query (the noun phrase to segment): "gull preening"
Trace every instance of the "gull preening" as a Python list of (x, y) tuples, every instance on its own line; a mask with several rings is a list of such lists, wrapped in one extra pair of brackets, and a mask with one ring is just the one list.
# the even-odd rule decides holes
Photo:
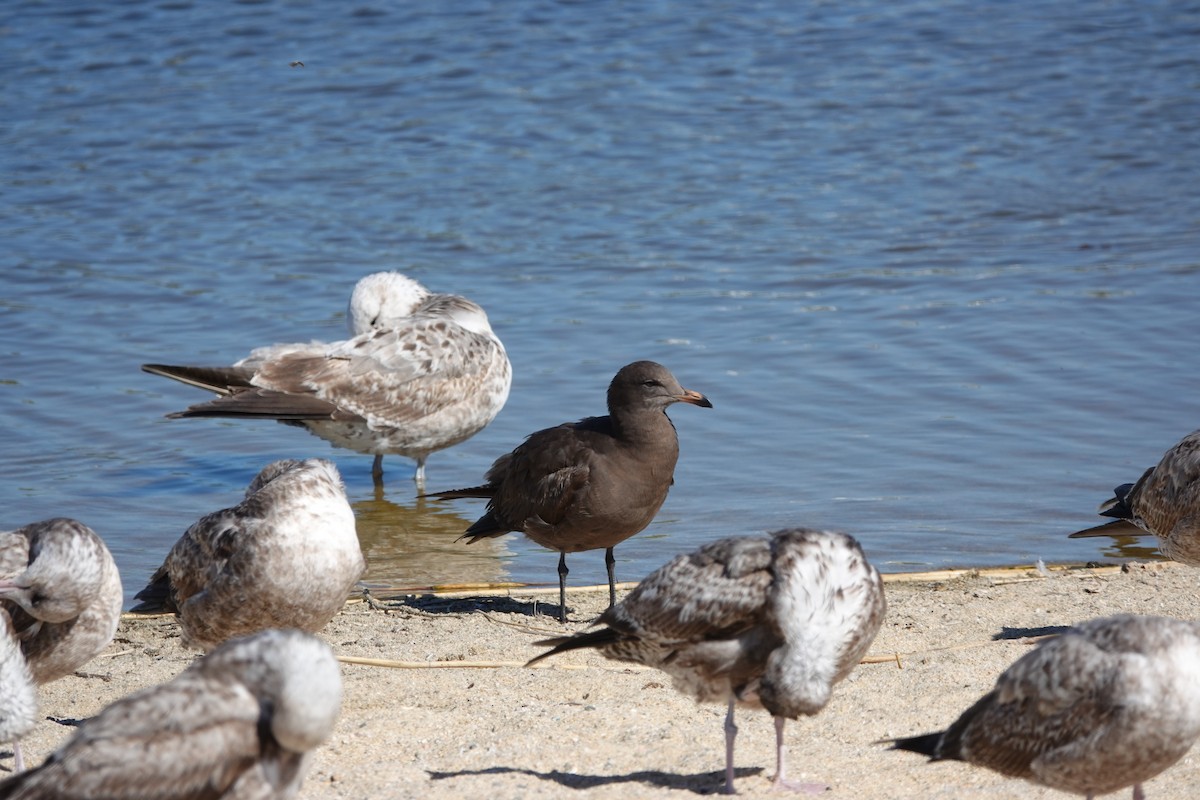
[(347, 319), (352, 338), (337, 343), (292, 343), (259, 348), (230, 367), (143, 365), (143, 370), (215, 392), (218, 398), (167, 416), (265, 418), (303, 427), (336, 446), (375, 456), (372, 474), (381, 479), (383, 455), (402, 455), (418, 462), (414, 479), (422, 485), (429, 454), (462, 442), (482, 430), (505, 406), (511, 383), (511, 365), (481, 306), (458, 295), (433, 293), (399, 272), (380, 272), (361, 278), (352, 293)]
[[(14, 725), (14, 753), (20, 770), (22, 758), (17, 738), (22, 735), (20, 718), (27, 708), (31, 725), (36, 706), (36, 690), (19, 685), (26, 675), (35, 685), (45, 684), (74, 672), (108, 647), (116, 631), (123, 602), (123, 590), (116, 564), (101, 538), (86, 525), (68, 518), (55, 518), (30, 524), (16, 530), (0, 533), (0, 611), (10, 632), (4, 645), (8, 652), (3, 657), (2, 713), (14, 712), (13, 720), (0, 721), (0, 729)], [(28, 708), (29, 693), (33, 693), (35, 708)], [(26, 663), (24, 670), (12, 660), (18, 657)], [(12, 648), (19, 642), (19, 653)]]
[(80, 725), (78, 731), (40, 766), (0, 783), (0, 799), (47, 800), (93, 800), (104, 797), (192, 800), (199, 798), (285, 800), (297, 795), (314, 749), (330, 738), (340, 710), (342, 686), (339, 666), (329, 646), (314, 637), (295, 630), (271, 630), (229, 641), (198, 660), (172, 681), (123, 697)]
[(677, 432), (664, 410), (673, 403), (682, 402), (708, 408), (713, 406), (702, 394), (683, 388), (667, 368), (652, 361), (639, 361), (622, 367), (611, 382), (607, 394), (608, 416), (591, 417), (535, 432), (513, 451), (497, 459), (487, 473), (485, 485), (426, 495), (442, 499), (469, 497), (488, 498), (487, 512), (463, 533), (469, 543), (519, 530), (539, 545), (559, 552), (560, 620), (565, 621), (566, 554), (604, 548), (611, 603), (615, 603), (614, 546), (648, 527), (667, 497), (679, 451)]
[(1066, 792), (1094, 797), (1132, 786), (1135, 800), (1145, 799), (1143, 784), (1182, 758), (1200, 736), (1200, 627), (1197, 623), (1161, 617), (1123, 615), (1087, 621), (1044, 643), (1012, 664), (998, 679), (995, 687), (942, 732), (895, 740), (894, 748), (925, 754), (932, 760), (959, 760)]
[(1156, 466), (1147, 469), (1137, 482), (1116, 487), (1112, 498), (1101, 505), (1099, 514), (1116, 518), (1116, 521), (1070, 534), (1070, 538), (1076, 538), (1146, 532), (1155, 536), (1160, 550), (1167, 558), (1192, 566), (1200, 566), (1200, 431), (1193, 431), (1166, 452)]
[(209, 649), (227, 639), (270, 628), (296, 628), (314, 633), (324, 627), (342, 607), (365, 568), (353, 516), (339, 473), (333, 463), (324, 459), (283, 460), (270, 463), (251, 481), (241, 504), (202, 517), (177, 541), (147, 586), (135, 596), (143, 601), (133, 612), (172, 611), (179, 616), (184, 646)]
[[(622, 601), (599, 616), (600, 630), (538, 642), (553, 647), (528, 663), (571, 649), (593, 647), (609, 658), (652, 666), (671, 676), (676, 689), (702, 702), (727, 702), (725, 792), (733, 793), (734, 706), (766, 709), (774, 718), (777, 750), (776, 786), (787, 786), (783, 732), (785, 720), (814, 715), (827, 705), (834, 685), (846, 677), (861, 660), (881, 626), (886, 608), (882, 580), (855, 539), (844, 534), (803, 529), (777, 531), (768, 537), (738, 537), (716, 541), (686, 555), (680, 555), (646, 578)], [(826, 788), (803, 785), (794, 788)]]

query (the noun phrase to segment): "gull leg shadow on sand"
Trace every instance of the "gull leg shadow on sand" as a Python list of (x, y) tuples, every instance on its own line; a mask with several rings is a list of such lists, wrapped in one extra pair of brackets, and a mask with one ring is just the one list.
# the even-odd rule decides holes
[[(521, 774), (556, 783), (569, 789), (584, 790), (601, 786), (634, 783), (669, 789), (686, 790), (701, 795), (720, 794), (724, 786), (725, 776), (723, 770), (689, 775), (684, 775), (651, 770), (636, 772), (625, 775), (583, 775), (561, 771), (540, 772), (528, 769), (504, 767), (493, 767), (484, 769), (447, 772), (428, 771), (431, 781), (473, 775), (488, 775)], [(735, 779), (761, 774), (762, 767), (735, 768)]]
[(1063, 625), (1054, 625), (1032, 628), (1010, 627), (1002, 627), (1000, 631), (992, 636), (992, 641), (1011, 640), (1017, 640), (1027, 638), (1034, 638), (1058, 635), (1070, 630), (1071, 626)]
[(376, 599), (376, 605), (384, 610), (407, 608), (433, 614), (467, 614), (477, 612), (502, 613), (517, 614), (530, 617), (541, 616), (552, 617), (556, 623), (560, 606), (556, 603), (537, 601), (519, 600), (509, 597), (467, 597), (447, 598), (429, 594), (390, 598), (384, 600)]
[(60, 725), (70, 727), (80, 727), (88, 718), (72, 718), (62, 717), (46, 716), (45, 719)]

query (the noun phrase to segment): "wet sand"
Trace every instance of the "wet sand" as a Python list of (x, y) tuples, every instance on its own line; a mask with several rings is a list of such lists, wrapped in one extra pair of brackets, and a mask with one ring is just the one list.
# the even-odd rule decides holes
[[(564, 631), (554, 619), (556, 595), (514, 590), (511, 597), (402, 597), (371, 604), (353, 600), (322, 634), (341, 657), (409, 662), (411, 669), (346, 663), (344, 708), (333, 739), (318, 751), (300, 798), (648, 798), (716, 794), (722, 784), (724, 707), (697, 704), (675, 692), (664, 675), (576, 651), (559, 657), (540, 670), (515, 666), (539, 652), (532, 642)], [(1052, 798), (1066, 795), (960, 764), (928, 764), (918, 755), (889, 751), (875, 740), (941, 729), (991, 686), (1000, 671), (1032, 646), (1029, 639), (1096, 616), (1132, 612), (1190, 618), (1200, 606), (1200, 570), (1157, 562), (1099, 569), (1005, 570), (921, 577), (888, 576), (889, 613), (867, 661), (841, 686), (822, 715), (787, 724), (791, 777), (830, 784), (826, 798)], [(126, 615), (110, 649), (83, 670), (42, 688), (42, 720), (23, 741), (28, 764), (39, 764), (73, 729), (44, 718), (85, 719), (122, 695), (172, 678), (196, 656), (180, 648), (178, 627), (170, 617), (137, 618)], [(767, 796), (774, 767), (773, 727), (767, 714), (743, 709), (738, 715), (737, 788), (743, 796)], [(1150, 800), (1192, 799), (1200, 779), (1200, 749), (1145, 786)], [(606, 587), (570, 593), (571, 629), (580, 629), (607, 604)], [(6, 747), (0, 769), (12, 769), (11, 750)], [(488, 666), (462, 667), (454, 662), (480, 662)]]

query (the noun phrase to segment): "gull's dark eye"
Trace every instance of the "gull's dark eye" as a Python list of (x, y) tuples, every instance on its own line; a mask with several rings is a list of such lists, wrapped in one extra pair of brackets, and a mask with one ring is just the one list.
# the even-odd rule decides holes
[(643, 382), (643, 385), (647, 387), (660, 387), (663, 385), (659, 381), (652, 379)]

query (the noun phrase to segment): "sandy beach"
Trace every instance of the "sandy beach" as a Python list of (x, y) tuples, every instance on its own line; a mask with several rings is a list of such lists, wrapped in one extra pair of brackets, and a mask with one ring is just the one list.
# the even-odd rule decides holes
[[(300, 798), (422, 798), (669, 797), (715, 794), (722, 784), (724, 707), (698, 704), (674, 691), (664, 675), (575, 651), (530, 670), (517, 665), (541, 651), (531, 643), (564, 630), (553, 618), (555, 594), (514, 589), (509, 596), (378, 596), (373, 604), (354, 598), (322, 634), (341, 658), (405, 663), (406, 668), (344, 662), (345, 701), (335, 735), (317, 754)], [(922, 733), (943, 727), (990, 687), (1000, 671), (1030, 648), (1032, 638), (1093, 617), (1130, 612), (1190, 618), (1200, 602), (1200, 572), (1172, 563), (1157, 562), (1116, 567), (989, 570), (913, 576), (887, 575), (888, 616), (866, 662), (836, 692), (823, 714), (787, 725), (791, 777), (830, 784), (828, 795), (855, 798), (1033, 798), (1068, 796), (961, 764), (927, 764), (922, 757), (874, 744), (881, 738)], [(79, 672), (42, 688), (42, 720), (22, 742), (30, 765), (39, 763), (72, 732), (54, 720), (85, 719), (124, 694), (171, 679), (197, 655), (181, 648), (173, 618), (125, 616), (110, 649)], [(773, 728), (765, 712), (740, 711), (736, 758), (738, 791), (745, 796), (767, 796), (774, 767)], [(1145, 788), (1153, 800), (1193, 798), (1200, 778), (1200, 753), (1195, 751)], [(606, 586), (570, 593), (571, 630), (580, 629), (607, 604)], [(6, 748), (1, 768), (12, 769), (11, 751)]]

